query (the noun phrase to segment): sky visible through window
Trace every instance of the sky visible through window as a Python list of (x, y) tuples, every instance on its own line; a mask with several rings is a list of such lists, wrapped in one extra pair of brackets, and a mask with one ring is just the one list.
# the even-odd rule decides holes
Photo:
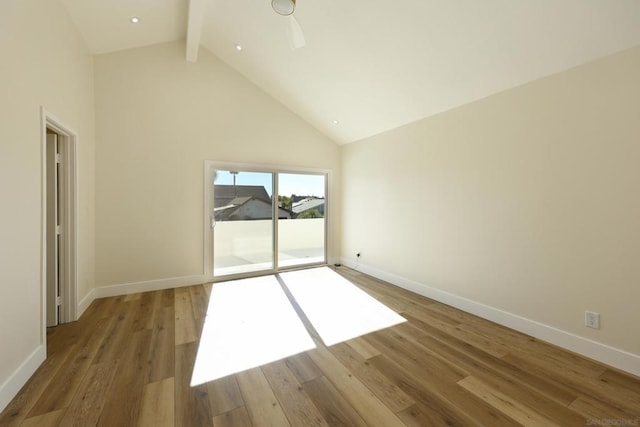
[[(292, 194), (324, 198), (325, 194), (324, 175), (291, 174), (287, 173), (279, 173), (279, 191), (280, 195), (292, 196)], [(259, 185), (264, 186), (270, 197), (273, 191), (272, 186), (272, 174), (268, 173), (240, 171), (236, 176), (236, 185)], [(229, 171), (219, 170), (216, 172), (215, 185), (233, 185), (233, 176)]]

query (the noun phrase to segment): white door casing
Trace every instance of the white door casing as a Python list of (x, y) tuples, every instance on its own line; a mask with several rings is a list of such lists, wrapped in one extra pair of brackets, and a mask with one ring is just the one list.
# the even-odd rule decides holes
[(41, 338), (41, 343), (46, 345), (47, 305), (47, 280), (48, 274), (47, 261), (48, 257), (47, 242), (47, 232), (48, 228), (47, 219), (47, 130), (57, 134), (60, 161), (63, 167), (59, 169), (58, 179), (59, 203), (59, 223), (62, 233), (59, 238), (59, 284), (61, 309), (59, 315), (59, 321), (63, 323), (70, 322), (77, 320), (78, 307), (77, 282), (77, 146), (78, 139), (77, 133), (47, 111), (41, 107), (41, 186), (42, 190), (41, 199), (41, 317), (42, 321)]

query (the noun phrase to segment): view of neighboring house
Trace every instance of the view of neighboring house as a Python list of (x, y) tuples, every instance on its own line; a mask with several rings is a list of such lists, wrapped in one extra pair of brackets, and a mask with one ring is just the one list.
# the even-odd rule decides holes
[[(222, 185), (215, 185), (214, 195), (214, 213), (216, 221), (253, 220), (268, 219), (272, 219), (272, 202), (264, 186)], [(278, 219), (291, 219), (293, 216), (292, 212), (284, 208), (279, 207)]]
[(296, 217), (306, 212), (311, 211), (315, 209), (320, 215), (324, 216), (325, 212), (325, 198), (307, 197), (299, 201), (294, 202), (292, 206), (292, 210)]
[(267, 201), (272, 200), (265, 187), (258, 185), (220, 185), (216, 184), (214, 188), (214, 207), (216, 208), (231, 205), (235, 198), (250, 197)]

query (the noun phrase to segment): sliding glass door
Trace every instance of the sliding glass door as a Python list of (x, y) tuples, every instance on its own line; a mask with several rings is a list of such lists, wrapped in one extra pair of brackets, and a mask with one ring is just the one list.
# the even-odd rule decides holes
[(273, 174), (266, 172), (215, 170), (213, 198), (214, 276), (222, 276), (272, 270), (274, 265), (273, 248)]
[(208, 204), (208, 214), (210, 222), (207, 227), (210, 237), (205, 240), (209, 246), (205, 251), (212, 259), (213, 277), (241, 277), (272, 272), (287, 268), (326, 263), (326, 174), (271, 171), (259, 168), (216, 167), (212, 162), (208, 167), (206, 200)]
[(287, 217), (278, 216), (278, 268), (283, 268), (325, 262), (325, 211), (326, 207), (325, 188), (325, 175), (281, 173), (278, 176), (278, 201), (280, 206), (286, 209), (291, 214)]

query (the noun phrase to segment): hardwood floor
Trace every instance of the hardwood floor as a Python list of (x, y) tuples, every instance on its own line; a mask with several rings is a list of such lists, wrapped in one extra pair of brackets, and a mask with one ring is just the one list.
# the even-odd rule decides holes
[(291, 301), (316, 342), (316, 349), (195, 387), (189, 385), (211, 288), (211, 284), (95, 300), (79, 321), (48, 330), (48, 358), (0, 416), (0, 426), (294, 426), (529, 426), (640, 425), (640, 378), (628, 375), (514, 331), (390, 285), (341, 266), (337, 271), (408, 320), (408, 322), (329, 347), (324, 346), (295, 302)]

